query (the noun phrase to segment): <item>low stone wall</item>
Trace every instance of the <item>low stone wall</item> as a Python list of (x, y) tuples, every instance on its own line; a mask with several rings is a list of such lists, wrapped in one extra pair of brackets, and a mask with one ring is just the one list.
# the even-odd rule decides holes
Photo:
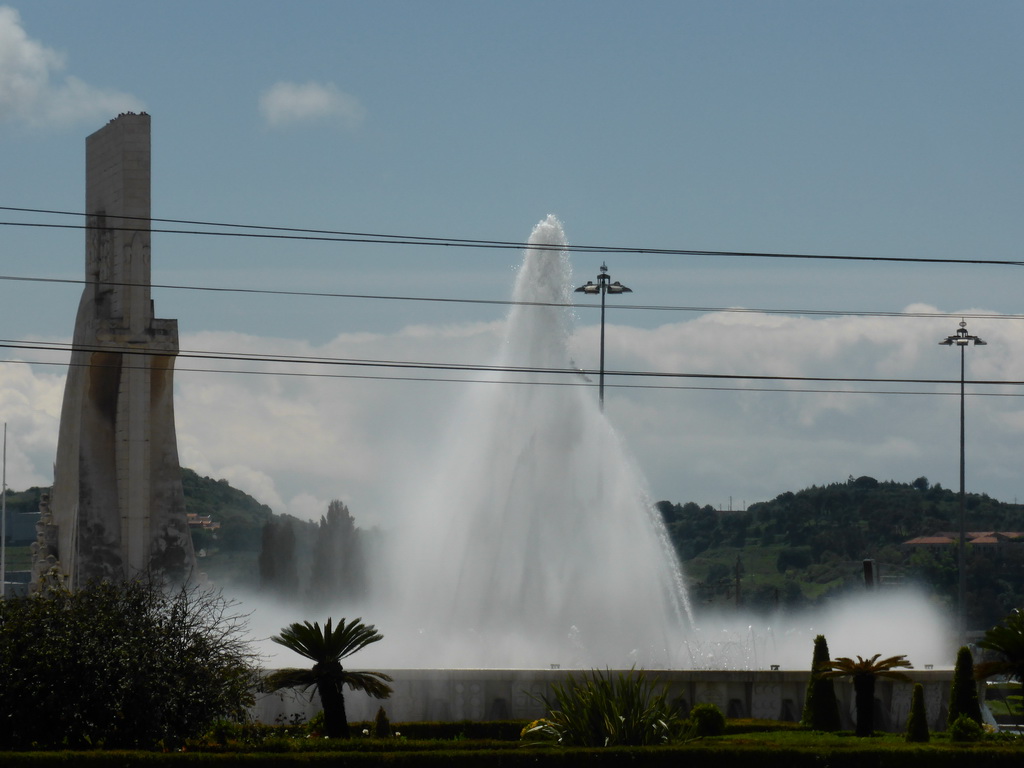
[[(381, 702), (360, 692), (346, 691), (345, 700), (350, 722), (372, 720), (381, 705), (392, 722), (525, 719), (530, 720), (543, 716), (545, 710), (537, 698), (549, 694), (552, 682), (564, 682), (568, 674), (579, 676), (585, 671), (541, 670), (396, 669), (382, 670), (393, 677), (394, 695)], [(645, 670), (649, 679), (669, 687), (670, 696), (686, 710), (698, 703), (714, 703), (729, 717), (799, 721), (809, 676), (808, 671)], [(876, 690), (876, 729), (902, 731), (909, 713), (912, 684), (879, 679)], [(263, 695), (255, 707), (256, 718), (264, 723), (287, 722), (292, 719), (307, 720), (320, 709), (318, 700), (288, 691)], [(944, 729), (952, 670), (909, 670), (912, 679), (923, 684), (930, 728)], [(852, 683), (844, 679), (835, 680), (844, 729), (854, 729), (854, 695)]]

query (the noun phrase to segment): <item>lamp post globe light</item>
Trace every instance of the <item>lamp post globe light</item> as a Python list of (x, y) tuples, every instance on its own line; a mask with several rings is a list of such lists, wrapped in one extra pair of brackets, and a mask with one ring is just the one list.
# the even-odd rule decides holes
[(958, 559), (958, 641), (961, 646), (966, 643), (967, 624), (966, 617), (966, 569), (965, 542), (966, 538), (965, 521), (965, 348), (971, 344), (978, 345), (987, 345), (979, 336), (970, 335), (966, 329), (966, 322), (962, 319), (956, 333), (938, 343), (942, 345), (959, 347), (961, 353), (960, 370), (960, 424), (959, 515)]
[(597, 279), (597, 283), (590, 281), (574, 290), (578, 292), (591, 295), (601, 294), (600, 339), (599, 390), (599, 407), (603, 413), (604, 397), (605, 344), (605, 318), (606, 294), (619, 294), (632, 292), (632, 290), (617, 281), (612, 282), (606, 264), (602, 263)]

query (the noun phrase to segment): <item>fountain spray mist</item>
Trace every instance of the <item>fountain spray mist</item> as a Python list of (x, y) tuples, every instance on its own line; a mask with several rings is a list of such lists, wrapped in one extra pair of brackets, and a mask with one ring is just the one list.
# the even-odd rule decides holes
[(594, 392), (581, 377), (567, 380), (564, 370), (571, 367), (568, 343), (572, 328), (571, 273), (562, 225), (551, 215), (534, 228), (517, 279), (498, 368), (514, 370), (494, 375), (492, 383), (475, 385), (431, 476), (437, 481), (406, 506), (411, 512), (392, 549), (390, 592), (405, 630), (412, 628), (416, 646), (403, 662), (411, 666), (519, 667), (670, 666), (679, 656), (690, 611), (675, 557), (640, 476), (614, 432), (598, 408)]
[[(582, 378), (566, 379), (573, 314), (569, 308), (572, 283), (564, 233), (558, 220), (550, 216), (535, 227), (517, 277), (514, 298), (497, 364), (491, 383), (470, 385), (466, 400), (426, 461), (431, 482), (416, 484), (412, 496), (401, 507), (406, 514), (369, 555), (373, 591), (366, 599), (338, 601), (327, 615), (364, 618), (382, 631), (387, 640), (359, 653), (359, 664), (372, 668), (529, 668), (662, 667), (730, 670), (808, 668), (815, 634), (826, 633), (834, 655), (907, 654), (916, 665), (951, 666), (954, 654), (948, 616), (915, 591), (852, 594), (823, 608), (758, 618), (741, 611), (704, 612), (694, 621), (676, 558), (629, 455), (597, 406), (596, 392)], [(266, 638), (291, 621), (312, 619), (299, 603), (282, 604), (246, 595), (258, 637)], [(260, 649), (273, 661), (281, 649), (265, 640)]]

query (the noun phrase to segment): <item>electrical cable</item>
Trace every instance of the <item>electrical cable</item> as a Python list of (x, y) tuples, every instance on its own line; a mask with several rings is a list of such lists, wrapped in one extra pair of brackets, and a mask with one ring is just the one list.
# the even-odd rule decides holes
[[(1001, 260), (858, 256), (646, 248), (634, 247), (537, 245), (507, 241), (393, 235), (172, 219), (140, 219), (148, 222), (252, 230), (260, 232), (217, 232), (161, 228), (150, 232), (182, 234), (420, 245), (441, 245), (463, 247), (533, 249), (599, 253), (732, 256), (771, 258), (824, 259), (1022, 266), (1024, 262)], [(178, 350), (177, 357), (212, 360), (372, 367), (469, 372), (570, 375), (598, 374), (594, 371), (506, 366), (462, 365), (426, 362), (303, 357), (287, 355), (238, 355), (218, 352)], [(932, 318), (966, 317), (992, 319), (1024, 319), (1024, 315), (828, 310), (801, 310), (725, 307), (699, 307), (616, 304), (616, 310), (715, 312), (831, 316), (862, 316)], [(150, 285), (163, 289), (377, 300), (441, 302), (511, 306), (598, 307), (598, 304), (584, 304), (335, 293), (176, 285)], [(680, 378), (837, 383), (958, 384), (954, 380), (812, 377), (722, 374), (697, 374), (642, 371), (605, 371), (606, 376), (658, 378)], [(704, 387), (667, 385), (609, 384), (613, 387), (838, 393), (851, 394), (948, 394), (898, 391), (763, 389), (744, 387)], [(178, 368), (185, 371), (274, 375), (296, 375), (424, 381), (477, 381), (473, 379), (323, 374), (271, 371), (242, 371)], [(72, 346), (45, 345), (6, 340), (0, 347), (73, 352)], [(28, 277), (1, 275), (0, 280), (85, 284), (85, 280)], [(52, 228), (99, 229), (91, 224), (73, 225), (19, 222), (0, 222), (7, 226), (30, 226)], [(85, 216), (75, 212), (0, 206), (0, 210), (52, 215)], [(972, 381), (974, 385), (1020, 386), (1024, 381)], [(508, 383), (581, 386), (580, 382), (504, 381)], [(120, 350), (104, 347), (86, 351), (116, 351), (128, 354), (161, 354), (154, 351)], [(991, 393), (1002, 396), (1018, 396), (1005, 393)], [(130, 283), (110, 283), (127, 287)]]
[[(672, 305), (644, 305), (615, 303), (615, 310), (642, 311), (671, 311), (707, 314), (714, 313), (731, 313), (800, 316), (863, 317), (883, 317), (941, 319), (962, 318), (1000, 320), (1024, 320), (1024, 314), (908, 312), (877, 310), (837, 310), (725, 307)], [(319, 298), (471, 304), (499, 306), (525, 306), (600, 309), (600, 303), (533, 302), (508, 300), (412, 296), (377, 294), (361, 294), (271, 289), (239, 288), (151, 283), (148, 287), (155, 289)], [(0, 274), (0, 281), (31, 282), (84, 285), (88, 282), (84, 279), (31, 277)], [(136, 283), (112, 281), (104, 281), (104, 285), (123, 287), (138, 287)]]
[[(112, 346), (87, 346), (52, 343), (31, 343), (0, 339), (0, 348), (38, 351), (79, 352), (99, 352), (149, 357), (169, 357), (226, 362), (282, 363), (292, 365), (317, 365), (436, 371), (576, 376), (598, 375), (598, 371), (588, 369), (441, 363), (414, 361), (316, 357), (274, 354), (241, 354), (206, 351), (180, 351), (172, 355), (154, 350), (123, 348)], [(616, 370), (605, 370), (605, 376), (610, 377), (747, 381), (801, 382), (851, 384), (914, 384), (959, 385), (961, 380), (866, 377), (833, 377), (697, 373)], [(258, 373), (262, 375), (279, 375), (321, 377), (332, 377), (328, 374), (270, 371), (244, 371), (196, 368), (179, 370), (219, 373)], [(976, 386), (1024, 386), (1024, 380), (971, 380), (964, 383)], [(630, 385), (613, 386), (645, 388), (654, 388), (654, 385)], [(87, 365), (91, 367), (109, 367), (92, 363), (75, 363), (70, 365)], [(531, 381), (519, 383), (547, 384), (552, 382)], [(62, 365), (67, 363), (47, 362), (42, 364)], [(750, 391), (741, 387), (737, 391)]]
[[(859, 261), (1016, 266), (1024, 266), (1024, 261), (1011, 260), (921, 257), (863, 256), (828, 254), (802, 254), (782, 252), (762, 252), (692, 249), (655, 248), (631, 246), (552, 245), (495, 240), (451, 238), (356, 232), (263, 225), (233, 224), (179, 219), (109, 216), (113, 218), (195, 226), (222, 227), (257, 231), (236, 232), (146, 228), (153, 233), (313, 241), (455, 247), (467, 248), (552, 250), (576, 253), (604, 253), (656, 255), (738, 257), (780, 259)], [(59, 224), (0, 221), (2, 226), (65, 229), (99, 229), (137, 231), (132, 227), (98, 227), (88, 224)], [(0, 206), (0, 210), (15, 212), (83, 217), (86, 213), (7, 206)]]

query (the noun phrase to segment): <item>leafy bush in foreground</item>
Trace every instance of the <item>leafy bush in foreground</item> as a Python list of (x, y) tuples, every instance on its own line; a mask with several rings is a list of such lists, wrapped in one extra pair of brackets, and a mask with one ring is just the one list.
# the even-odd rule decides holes
[(980, 741), (984, 734), (982, 726), (966, 714), (961, 714), (953, 721), (948, 730), (951, 741), (956, 742), (969, 742)]
[(908, 719), (905, 741), (915, 743), (924, 743), (929, 741), (930, 737), (925, 706), (923, 686), (919, 683), (914, 683), (911, 707)]
[(216, 592), (194, 586), (168, 592), (143, 581), (92, 584), (73, 592), (54, 585), (45, 595), (0, 600), (0, 747), (48, 746), (121, 748), (126, 747), (176, 746), (206, 731), (219, 717), (243, 717), (254, 696), (256, 658), (244, 640), (245, 618), (232, 613), (234, 605)]
[(547, 715), (524, 730), (524, 739), (551, 740), (562, 746), (643, 746), (667, 743), (680, 733), (684, 722), (677, 711), (669, 704), (666, 689), (657, 693), (643, 672), (613, 673), (595, 670), (578, 680), (570, 673), (564, 684), (552, 684), (553, 698), (539, 697), (547, 710)]
[(693, 725), (694, 735), (700, 737), (721, 735), (725, 732), (726, 722), (724, 715), (716, 705), (708, 703), (703, 703), (695, 705), (689, 715), (689, 721)]

